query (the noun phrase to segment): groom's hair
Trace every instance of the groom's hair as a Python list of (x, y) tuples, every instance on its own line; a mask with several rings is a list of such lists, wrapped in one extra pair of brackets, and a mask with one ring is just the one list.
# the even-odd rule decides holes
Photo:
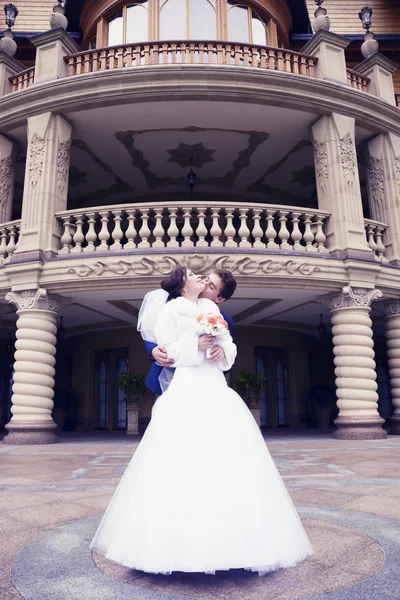
[(220, 278), (222, 282), (222, 287), (219, 295), (226, 300), (232, 297), (236, 289), (237, 285), (236, 279), (230, 271), (226, 270), (216, 270), (215, 272)]

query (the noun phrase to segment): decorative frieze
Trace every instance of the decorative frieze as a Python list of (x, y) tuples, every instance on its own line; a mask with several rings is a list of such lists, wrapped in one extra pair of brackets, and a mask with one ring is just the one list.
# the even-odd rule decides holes
[(375, 158), (370, 156), (368, 163), (368, 178), (370, 186), (372, 197), (372, 201), (380, 205), (384, 204), (385, 189), (384, 184), (384, 171), (381, 165), (381, 160)]
[(32, 187), (36, 187), (42, 175), (43, 171), (44, 160), (45, 154), (46, 140), (38, 135), (37, 133), (34, 133), (31, 140), (30, 145), (30, 153), (29, 176), (30, 183)]
[(108, 270), (117, 275), (132, 275), (145, 276), (160, 275), (164, 276), (169, 274), (179, 265), (183, 265), (199, 274), (206, 273), (220, 269), (228, 270), (237, 275), (254, 275), (259, 274), (272, 275), (282, 271), (291, 276), (297, 274), (304, 276), (310, 276), (314, 273), (321, 271), (320, 267), (315, 266), (305, 262), (297, 263), (292, 260), (276, 261), (269, 259), (242, 257), (244, 258), (235, 259), (227, 255), (216, 258), (207, 256), (193, 255), (177, 259), (170, 256), (164, 256), (155, 258), (143, 257), (138, 260), (122, 260), (112, 263), (99, 261), (92, 263), (88, 263), (68, 269), (68, 273), (73, 273), (83, 278), (93, 275), (100, 277)]
[(66, 186), (68, 182), (69, 166), (70, 162), (70, 148), (71, 144), (69, 140), (59, 143), (58, 147), (57, 162), (57, 178), (58, 188), (61, 194), (63, 193)]
[(11, 157), (6, 157), (0, 161), (0, 209), (2, 209), (4, 205), (8, 200), (12, 185), (13, 177), (13, 163)]
[(374, 300), (382, 297), (382, 292), (377, 289), (353, 288), (350, 286), (344, 286), (340, 292), (320, 297), (320, 301), (327, 305), (332, 310), (344, 308), (369, 308)]
[(7, 301), (14, 304), (17, 308), (17, 310), (45, 310), (55, 312), (59, 311), (60, 304), (64, 299), (55, 295), (48, 295), (46, 289), (38, 289), (38, 290), (15, 292), (10, 292), (4, 297)]
[(346, 183), (350, 186), (352, 186), (354, 182), (355, 175), (356, 157), (354, 143), (351, 134), (347, 133), (344, 137), (339, 140), (339, 147), (341, 162), (342, 167)]

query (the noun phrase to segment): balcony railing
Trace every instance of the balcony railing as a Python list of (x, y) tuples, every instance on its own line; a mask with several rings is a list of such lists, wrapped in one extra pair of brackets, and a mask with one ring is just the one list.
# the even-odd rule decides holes
[(374, 253), (376, 259), (383, 262), (387, 260), (385, 257), (385, 246), (382, 240), (384, 234), (388, 228), (388, 225), (384, 223), (368, 219), (364, 219), (366, 233), (368, 244), (371, 249)]
[(154, 203), (143, 205), (134, 204), (80, 209), (55, 214), (62, 224), (62, 231), (60, 255), (115, 251), (129, 251), (133, 249), (198, 248), (266, 249), (301, 252), (327, 253), (324, 225), (331, 213), (324, 211), (298, 207), (257, 204), (239, 207), (234, 203), (229, 203), (222, 209), (220, 205), (203, 202), (197, 202), (195, 206), (188, 202), (180, 202), (164, 208), (164, 203)]
[(400, 93), (397, 93), (395, 95), (396, 105), (399, 109), (400, 107)]
[(239, 43), (232, 43), (224, 41), (212, 42), (190, 41), (163, 41), (142, 43), (135, 45), (129, 44), (87, 51), (65, 57), (68, 64), (68, 71), (70, 76), (93, 72), (109, 70), (116, 68), (135, 67), (148, 65), (189, 64), (230, 65), (276, 70), (296, 74), (314, 76), (314, 66), (318, 59), (314, 57), (283, 49)]
[(18, 241), (21, 224), (21, 220), (17, 220), (6, 223), (0, 225), (0, 265), (8, 261), (13, 254), (16, 248)]
[(35, 67), (31, 67), (9, 78), (12, 85), (12, 92), (20, 91), (25, 89), (29, 87), (34, 83), (34, 79)]
[(353, 70), (347, 67), (347, 79), (349, 84), (355, 89), (365, 92), (367, 91), (368, 84), (370, 83), (370, 79), (361, 75), (357, 73)]

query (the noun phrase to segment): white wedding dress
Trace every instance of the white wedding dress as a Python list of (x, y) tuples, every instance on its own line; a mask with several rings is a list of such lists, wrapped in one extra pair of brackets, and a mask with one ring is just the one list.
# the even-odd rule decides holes
[(222, 371), (230, 368), (236, 356), (236, 347), (230, 335), (218, 337), (218, 342), (224, 349), (226, 357), (220, 364), (211, 363), (197, 348), (198, 336), (195, 330), (195, 319), (199, 314), (207, 312), (220, 313), (216, 304), (201, 298), (197, 305), (182, 297), (166, 304), (158, 315), (155, 331), (157, 341), (175, 361), (176, 371), (169, 388), (154, 404), (151, 421), (113, 496), (90, 546), (107, 558), (127, 567), (146, 572), (168, 574), (174, 571), (214, 573), (218, 570), (242, 568), (262, 574), (280, 568), (293, 566), (312, 554), (313, 550), (290, 498), (251, 413), (239, 395), (228, 386)]

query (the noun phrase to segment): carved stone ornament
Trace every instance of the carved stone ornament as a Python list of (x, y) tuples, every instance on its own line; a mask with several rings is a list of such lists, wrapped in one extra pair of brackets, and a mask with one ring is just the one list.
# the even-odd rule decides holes
[(372, 302), (382, 296), (381, 290), (375, 289), (353, 288), (345, 285), (340, 293), (329, 294), (325, 296), (320, 297), (319, 300), (330, 308), (330, 310), (334, 310), (344, 308), (370, 308)]
[(314, 142), (314, 157), (316, 169), (317, 184), (318, 184), (323, 192), (325, 192), (327, 188), (328, 178), (328, 161), (327, 146), (326, 142)]
[(29, 176), (30, 184), (35, 187), (40, 179), (43, 171), (44, 158), (45, 154), (45, 148), (46, 140), (34, 133), (31, 140), (30, 145), (30, 153)]
[(68, 181), (69, 168), (70, 160), (70, 142), (69, 140), (59, 143), (58, 147), (57, 162), (57, 180), (59, 192), (62, 194), (63, 193)]
[(9, 197), (10, 192), (12, 184), (13, 174), (13, 165), (11, 157), (6, 157), (0, 161), (0, 209)]
[(384, 201), (385, 192), (384, 183), (384, 173), (383, 169), (381, 165), (381, 160), (377, 159), (373, 157), (370, 157), (368, 163), (368, 178), (372, 195), (372, 199), (374, 203), (382, 205)]
[(386, 300), (382, 302), (378, 302), (374, 307), (382, 314), (386, 317), (395, 316), (400, 316), (400, 300), (394, 299), (389, 299), (391, 300)]
[(340, 139), (339, 143), (339, 147), (341, 163), (346, 183), (350, 186), (352, 186), (354, 182), (355, 174), (355, 166), (356, 162), (355, 153), (354, 142), (349, 132), (344, 137)]
[(396, 157), (398, 158), (395, 158), (395, 168), (396, 180), (398, 188), (400, 189), (400, 157)]
[(207, 256), (191, 255), (177, 259), (173, 257), (165, 256), (155, 259), (146, 257), (131, 261), (121, 260), (115, 263), (107, 263), (99, 261), (94, 263), (82, 265), (68, 269), (68, 273), (73, 273), (83, 278), (92, 275), (101, 276), (108, 271), (118, 275), (136, 275), (140, 276), (155, 275), (169, 275), (178, 265), (183, 265), (199, 274), (211, 272), (218, 269), (228, 270), (237, 275), (247, 275), (262, 274), (271, 275), (282, 271), (289, 275), (299, 274), (303, 276), (309, 276), (316, 272), (322, 271), (319, 267), (311, 265), (305, 262), (297, 263), (292, 260), (274, 261), (270, 259), (265, 260), (253, 259), (247, 257), (236, 259), (226, 255), (215, 258)]
[(34, 291), (10, 292), (4, 298), (9, 302), (15, 304), (18, 310), (26, 310), (30, 309), (35, 310), (45, 310), (54, 312), (58, 312), (61, 304), (64, 300), (64, 298), (54, 295), (48, 295), (46, 289), (39, 289)]

